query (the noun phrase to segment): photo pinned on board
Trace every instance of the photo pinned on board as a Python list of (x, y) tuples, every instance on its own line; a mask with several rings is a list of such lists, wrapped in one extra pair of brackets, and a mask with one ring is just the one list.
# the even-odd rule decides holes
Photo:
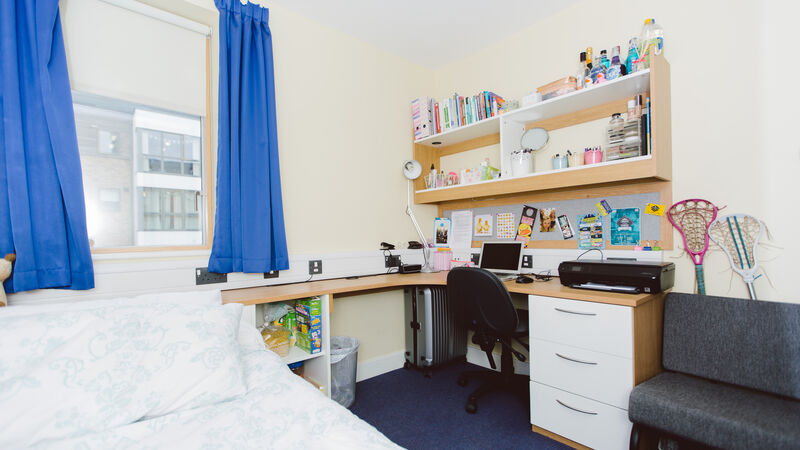
[(539, 232), (551, 232), (555, 231), (556, 227), (556, 212), (554, 208), (543, 208), (539, 210), (540, 223)]

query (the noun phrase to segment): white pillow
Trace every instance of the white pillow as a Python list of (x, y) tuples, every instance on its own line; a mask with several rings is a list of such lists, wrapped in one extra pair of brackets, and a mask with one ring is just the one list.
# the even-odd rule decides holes
[(158, 302), (145, 305), (128, 306), (110, 305), (82, 311), (57, 311), (34, 315), (0, 316), (0, 425), (0, 448), (26, 447), (45, 439), (60, 439), (113, 428), (147, 418), (227, 400), (246, 392), (237, 340), (242, 305), (192, 306), (166, 302)]

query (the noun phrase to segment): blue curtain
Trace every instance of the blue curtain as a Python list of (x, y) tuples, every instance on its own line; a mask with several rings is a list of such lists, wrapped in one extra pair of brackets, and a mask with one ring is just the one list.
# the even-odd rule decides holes
[(8, 293), (43, 288), (90, 289), (94, 287), (93, 269), (88, 239), (80, 162), (64, 44), (57, 0), (2, 0), (0, 4), (0, 156), (0, 254), (16, 253), (17, 257), (12, 277), (4, 284)]
[(277, 142), (272, 43), (268, 20), (268, 9), (252, 4), (241, 5), (240, 0), (215, 0), (220, 16), (219, 113), (217, 187), (214, 239), (208, 270), (219, 273), (241, 272), (258, 273), (289, 268), (284, 225)]

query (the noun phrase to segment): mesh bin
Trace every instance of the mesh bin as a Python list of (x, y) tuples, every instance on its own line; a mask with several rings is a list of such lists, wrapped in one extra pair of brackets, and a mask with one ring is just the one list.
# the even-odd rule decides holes
[(358, 340), (354, 338), (345, 336), (335, 336), (331, 338), (330, 346), (331, 356), (331, 398), (343, 406), (350, 408), (355, 399), (357, 364), (357, 354), (359, 346)]

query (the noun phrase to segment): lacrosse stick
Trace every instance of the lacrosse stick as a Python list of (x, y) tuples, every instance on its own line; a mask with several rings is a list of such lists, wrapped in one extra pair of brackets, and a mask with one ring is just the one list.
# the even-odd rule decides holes
[(701, 295), (705, 295), (705, 285), (702, 265), (704, 256), (709, 246), (708, 228), (715, 219), (717, 214), (717, 207), (707, 200), (697, 199), (688, 199), (673, 204), (668, 211), (668, 219), (681, 235), (683, 239), (685, 249), (695, 265), (698, 291)]
[(716, 244), (724, 250), (730, 261), (733, 270), (739, 274), (747, 285), (749, 293), (751, 299), (756, 300), (756, 295), (753, 284), (758, 264), (756, 253), (757, 244), (763, 233), (763, 228), (761, 222), (753, 216), (742, 214), (733, 214), (716, 219), (709, 228), (709, 236)]

